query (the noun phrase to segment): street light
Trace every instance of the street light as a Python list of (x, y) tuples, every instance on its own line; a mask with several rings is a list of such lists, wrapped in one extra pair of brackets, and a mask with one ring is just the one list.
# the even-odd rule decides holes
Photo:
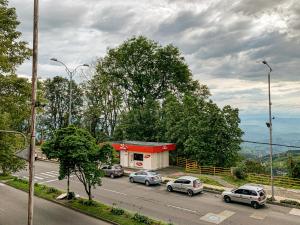
[(55, 58), (51, 58), (50, 60), (61, 64), (64, 66), (66, 71), (69, 76), (69, 113), (68, 124), (70, 125), (72, 122), (72, 79), (75, 74), (77, 69), (82, 66), (89, 67), (89, 65), (87, 64), (83, 64), (79, 65), (74, 69), (71, 72), (70, 70), (66, 65), (66, 64), (59, 60)]
[(266, 124), (269, 129), (269, 139), (270, 157), (271, 182), (271, 187), (272, 201), (275, 200), (274, 196), (274, 192), (273, 167), (273, 159), (272, 142), (272, 118), (273, 120), (271, 113), (271, 104), (272, 106), (271, 99), (270, 82), (270, 75), (272, 71), (272, 69), (265, 59), (262, 63), (267, 66), (269, 70), (268, 75), (268, 88), (269, 106), (269, 120)]

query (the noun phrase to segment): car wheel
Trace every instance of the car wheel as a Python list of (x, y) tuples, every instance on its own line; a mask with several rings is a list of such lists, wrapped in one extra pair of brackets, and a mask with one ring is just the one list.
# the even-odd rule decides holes
[(134, 180), (131, 176), (129, 180), (131, 183), (134, 183)]
[(231, 198), (228, 196), (224, 196), (224, 200), (226, 203), (230, 203), (231, 202)]
[(167, 188), (168, 191), (171, 192), (173, 191), (173, 189), (171, 185), (168, 185)]
[(251, 204), (254, 209), (258, 209), (259, 208), (259, 204), (256, 202), (252, 202)]
[(145, 182), (146, 187), (147, 186), (151, 185), (150, 184), (150, 183), (147, 179)]
[(187, 192), (188, 196), (192, 197), (194, 193), (193, 192), (192, 190), (188, 190)]
[(113, 173), (109, 175), (111, 176), (110, 177), (113, 179), (115, 177)]

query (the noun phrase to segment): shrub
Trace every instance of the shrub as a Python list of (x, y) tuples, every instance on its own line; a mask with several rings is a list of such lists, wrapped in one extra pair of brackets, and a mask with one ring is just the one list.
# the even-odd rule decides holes
[(151, 221), (149, 218), (143, 215), (141, 215), (137, 213), (136, 212), (132, 218), (132, 219), (136, 221), (147, 225), (151, 225), (152, 222)]
[(300, 203), (297, 201), (285, 199), (284, 200), (280, 200), (280, 203), (288, 204), (291, 205), (300, 206)]
[(49, 187), (47, 191), (48, 194), (55, 193), (59, 193), (59, 192), (56, 188), (50, 187)]
[(119, 208), (117, 208), (113, 207), (113, 209), (112, 207), (110, 212), (115, 215), (123, 215), (125, 211), (123, 209)]
[(75, 193), (73, 192), (69, 192), (67, 198), (69, 200), (75, 199)]
[(96, 203), (93, 201), (81, 199), (80, 198), (79, 203), (85, 206), (96, 206)]

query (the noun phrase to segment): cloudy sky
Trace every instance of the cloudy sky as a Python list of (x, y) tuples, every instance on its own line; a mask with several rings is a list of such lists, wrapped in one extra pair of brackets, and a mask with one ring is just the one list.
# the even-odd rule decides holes
[[(46, 78), (60, 75), (65, 76), (65, 70), (60, 66), (48, 60), (54, 56), (63, 61), (72, 68), (81, 63), (92, 63), (97, 58), (105, 55), (107, 48), (115, 47), (127, 39), (135, 35), (144, 35), (159, 42), (163, 45), (171, 43), (179, 47), (186, 59), (195, 78), (208, 85), (211, 91), (213, 99), (221, 106), (228, 104), (240, 108), (242, 114), (267, 113), (267, 68), (259, 62), (266, 59), (273, 69), (272, 76), (272, 93), (274, 114), (280, 117), (300, 115), (300, 0), (294, 0), (159, 0), (40, 0), (40, 35), (39, 58), (39, 77)], [(20, 22), (19, 30), (23, 32), (23, 39), (32, 44), (32, 0), (10, 0), (10, 6), (16, 7)], [(18, 70), (19, 74), (31, 77), (31, 64), (28, 60)]]

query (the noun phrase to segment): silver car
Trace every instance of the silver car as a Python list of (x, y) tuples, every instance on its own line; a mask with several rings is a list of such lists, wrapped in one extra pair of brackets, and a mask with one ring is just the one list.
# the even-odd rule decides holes
[(150, 171), (146, 170), (144, 171), (140, 171), (132, 173), (129, 176), (129, 181), (132, 183), (137, 182), (142, 183), (148, 186), (154, 184), (160, 184), (162, 181), (162, 179), (160, 175), (153, 171)]
[(231, 191), (224, 191), (222, 194), (224, 201), (228, 203), (232, 201), (250, 204), (252, 205), (252, 207), (256, 209), (263, 205), (265, 205), (267, 197), (266, 198), (266, 193), (263, 188), (262, 186), (256, 185), (244, 185), (240, 187)]
[(201, 181), (198, 178), (190, 176), (182, 176), (184, 177), (179, 177), (179, 178), (173, 181), (169, 181), (167, 184), (167, 190), (170, 192), (175, 191), (184, 192), (188, 194), (190, 196), (192, 196), (197, 193), (202, 193), (203, 191), (203, 185)]
[(106, 177), (107, 176), (108, 176), (112, 178), (119, 177), (120, 177), (124, 175), (124, 170), (121, 165), (117, 164), (113, 165), (104, 165), (100, 168), (104, 171)]

